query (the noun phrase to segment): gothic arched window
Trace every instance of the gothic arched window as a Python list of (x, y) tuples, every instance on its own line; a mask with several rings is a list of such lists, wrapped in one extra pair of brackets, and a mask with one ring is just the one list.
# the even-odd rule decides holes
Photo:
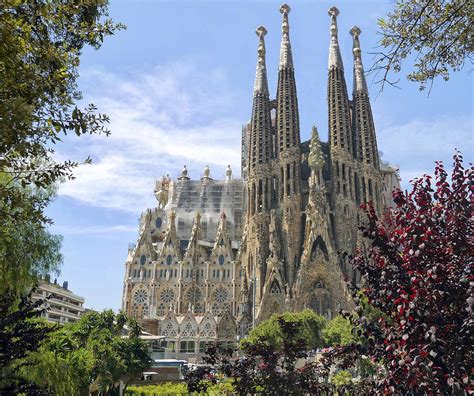
[(270, 290), (270, 294), (281, 294), (281, 289), (277, 281), (275, 280), (273, 280)]

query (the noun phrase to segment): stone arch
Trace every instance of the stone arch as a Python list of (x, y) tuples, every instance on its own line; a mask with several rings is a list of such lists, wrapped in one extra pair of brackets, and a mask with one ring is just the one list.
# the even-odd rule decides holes
[(149, 314), (149, 294), (147, 288), (142, 284), (135, 287), (132, 291), (132, 299), (131, 303), (132, 309), (131, 316), (137, 319), (142, 319)]
[(191, 315), (187, 315), (181, 323), (179, 327), (180, 331), (180, 334), (181, 338), (192, 337), (196, 337), (198, 332), (198, 328), (196, 320)]
[(318, 314), (326, 317), (331, 319), (332, 314), (331, 295), (330, 291), (323, 287), (321, 288), (314, 289), (310, 297), (308, 302), (307, 307), (311, 309)]
[(170, 337), (177, 337), (179, 332), (179, 325), (177, 321), (176, 317), (172, 311), (169, 311), (165, 318), (161, 321), (160, 326), (160, 334), (161, 336)]
[(203, 318), (200, 323), (198, 329), (200, 338), (215, 338), (217, 335), (217, 325), (215, 320), (213, 316), (208, 312)]
[(318, 249), (322, 252), (326, 261), (330, 260), (329, 259), (329, 257), (328, 250), (326, 244), (321, 236), (318, 236), (313, 242), (311, 252), (311, 256), (310, 254), (311, 259), (315, 258), (317, 253)]
[(280, 284), (279, 283), (277, 279), (273, 279), (271, 283), (270, 290), (270, 294), (280, 294), (282, 293)]

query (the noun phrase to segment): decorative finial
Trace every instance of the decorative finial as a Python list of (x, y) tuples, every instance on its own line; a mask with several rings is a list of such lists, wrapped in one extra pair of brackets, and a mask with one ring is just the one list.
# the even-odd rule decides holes
[(336, 19), (339, 14), (339, 10), (335, 7), (333, 5), (328, 11), (328, 15), (331, 16), (331, 36), (333, 37), (337, 37), (337, 21)]
[(290, 13), (291, 9), (289, 5), (285, 3), (286, 4), (281, 5), (280, 10), (281, 13), (283, 14), (287, 13), (286, 14)]
[(255, 29), (257, 30), (255, 31), (258, 37), (262, 40), (263, 38), (267, 33), (267, 31), (265, 27), (261, 25)]
[(350, 31), (350, 33), (353, 37), (353, 50), (354, 58), (356, 59), (360, 59), (361, 57), (361, 50), (360, 45), (359, 36), (361, 32), (360, 28), (356, 26), (354, 26)]
[(288, 4), (284, 4), (280, 7), (280, 11), (283, 16), (282, 27), (282, 32), (283, 34), (281, 43), (280, 54), (280, 60), (279, 67), (281, 71), (284, 68), (293, 68), (293, 64), (291, 46), (289, 36), (289, 31), (290, 29), (289, 24), (288, 15), (291, 9)]
[(359, 37), (361, 31), (359, 27), (355, 26), (350, 30), (350, 33), (353, 37), (353, 45), (354, 67), (354, 92), (364, 92), (368, 95), (368, 91), (362, 60), (361, 53), (361, 49)]
[(204, 168), (203, 173), (201, 178), (201, 182), (202, 181), (206, 183), (212, 181), (212, 179), (209, 165), (206, 165)]
[(229, 164), (225, 172), (225, 182), (227, 183), (231, 181), (232, 179), (232, 170), (230, 165)]
[(190, 179), (188, 175), (188, 172), (187, 167), (188, 166), (184, 165), (182, 170), (181, 172), (181, 176), (177, 179), (181, 181), (184, 180), (188, 180)]
[(339, 14), (339, 10), (333, 6), (328, 10), (328, 14), (331, 18), (331, 26), (330, 30), (331, 40), (330, 44), (329, 57), (328, 68), (330, 69), (334, 67), (339, 67), (343, 69), (342, 59), (340, 53), (337, 35), (338, 34), (337, 21), (337, 17)]
[(337, 17), (339, 14), (340, 13), (337, 7), (334, 6), (332, 7), (328, 10), (328, 15), (332, 17)]
[(359, 36), (361, 32), (361, 29), (359, 27), (355, 26), (354, 25), (350, 31), (351, 35), (354, 36)]
[(280, 11), (282, 15), (283, 13), (282, 32), (285, 33), (289, 33), (289, 28), (288, 15), (291, 10), (291, 9), (288, 4), (284, 4), (280, 7)]
[(256, 77), (254, 85), (254, 94), (261, 93), (268, 95), (268, 86), (266, 74), (265, 55), (266, 54), (265, 47), (264, 37), (267, 33), (265, 26), (260, 26), (256, 28), (256, 33), (259, 38), (258, 49), (258, 57), (257, 64)]

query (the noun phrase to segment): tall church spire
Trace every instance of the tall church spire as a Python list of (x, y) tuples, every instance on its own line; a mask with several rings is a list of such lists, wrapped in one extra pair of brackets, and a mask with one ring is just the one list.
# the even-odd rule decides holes
[(355, 146), (354, 152), (357, 159), (364, 163), (372, 166), (376, 169), (379, 169), (379, 158), (374, 124), (367, 86), (361, 56), (361, 51), (359, 37), (361, 30), (355, 25), (350, 32), (353, 37), (354, 73), (353, 100), (353, 122)]
[(329, 69), (336, 67), (343, 69), (343, 65), (339, 47), (338, 38), (337, 17), (339, 14), (339, 10), (333, 6), (328, 11), (329, 16), (330, 14), (331, 20), (331, 29), (330, 27), (331, 37), (329, 53), (328, 66)]
[(286, 3), (279, 8), (283, 17), (282, 26), (282, 36), (276, 102), (277, 161), (274, 177), (278, 180), (276, 190), (274, 195), (279, 197), (285, 217), (282, 223), (283, 243), (283, 252), (284, 272), (283, 276), (291, 286), (294, 280), (297, 266), (296, 256), (300, 253), (294, 246), (300, 246), (301, 228), (301, 155), (298, 104), (295, 77), (289, 33), (289, 26), (288, 15), (291, 9)]
[(291, 45), (289, 35), (289, 26), (288, 15), (291, 9), (287, 4), (283, 4), (280, 8), (280, 12), (281, 12), (283, 16), (282, 29), (282, 37), (280, 53), (280, 59), (279, 70), (286, 67), (293, 68), (293, 61), (292, 56)]
[(278, 81), (277, 94), (277, 137), (280, 157), (287, 151), (294, 148), (299, 150), (300, 141), (299, 120), (298, 106), (296, 86), (289, 33), (289, 28), (288, 15), (291, 9), (286, 3), (279, 8), (283, 16), (282, 29), (282, 35)]
[(364, 73), (364, 70), (361, 57), (361, 51), (359, 37), (361, 30), (356, 26), (355, 26), (349, 31), (353, 37), (353, 45), (354, 67), (354, 88), (353, 92), (363, 92), (368, 93), (368, 90)]
[(337, 18), (339, 11), (336, 7), (331, 7), (328, 12), (331, 18), (331, 31), (328, 68), (329, 69), (328, 84), (329, 133), (329, 141), (332, 152), (336, 151), (349, 153), (351, 157), (353, 156), (352, 135), (350, 123), (350, 110), (346, 84), (344, 74), (342, 59), (340, 53), (338, 41)]
[(258, 49), (258, 55), (254, 88), (253, 99), (253, 105), (251, 121), (251, 130), (249, 142), (249, 172), (260, 166), (268, 163), (271, 157), (271, 123), (268, 84), (267, 79), (265, 56), (266, 55), (264, 37), (268, 31), (262, 25), (256, 29), (256, 33), (259, 38)]
[(266, 54), (264, 36), (268, 33), (264, 26), (260, 26), (256, 29), (256, 33), (259, 38), (258, 51), (258, 55), (256, 71), (256, 75), (254, 87), (254, 95), (258, 93), (268, 95), (268, 86), (266, 70), (266, 59), (265, 61)]

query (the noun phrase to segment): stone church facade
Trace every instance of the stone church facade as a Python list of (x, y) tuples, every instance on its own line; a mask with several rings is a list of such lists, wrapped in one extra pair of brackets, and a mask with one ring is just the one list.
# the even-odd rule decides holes
[[(266, 69), (265, 27), (257, 28), (258, 41), (257, 62), (251, 119), (242, 132), (242, 179), (234, 179), (229, 165), (224, 180), (214, 180), (207, 165), (200, 180), (190, 180), (186, 166), (176, 180), (166, 177), (156, 182), (155, 193), (159, 205), (142, 213), (138, 243), (130, 249), (127, 257), (123, 295), (123, 309), (160, 334), (173, 334), (174, 342), (181, 342), (180, 323), (186, 320), (190, 323), (183, 339), (189, 340), (190, 328), (195, 339), (209, 339), (209, 333), (216, 339), (229, 340), (238, 333), (245, 334), (249, 327), (277, 312), (309, 308), (329, 318), (341, 309), (351, 309), (352, 303), (345, 283), (350, 280), (358, 281), (357, 275), (350, 267), (348, 258), (363, 241), (357, 229), (361, 204), (371, 202), (379, 215), (391, 205), (391, 190), (399, 184), (397, 170), (380, 161), (370, 101), (361, 58), (360, 29), (353, 27), (350, 32), (353, 38), (353, 93), (349, 99), (338, 38), (337, 16), (339, 12), (334, 6), (329, 11), (331, 23), (327, 87), (329, 142), (321, 142), (314, 126), (310, 141), (301, 142), (300, 136), (297, 92), (290, 38), (289, 6), (285, 4), (280, 9), (283, 20), (276, 99), (270, 98)], [(204, 318), (214, 326), (212, 332), (201, 330)], [(200, 347), (194, 342), (196, 353)]]

